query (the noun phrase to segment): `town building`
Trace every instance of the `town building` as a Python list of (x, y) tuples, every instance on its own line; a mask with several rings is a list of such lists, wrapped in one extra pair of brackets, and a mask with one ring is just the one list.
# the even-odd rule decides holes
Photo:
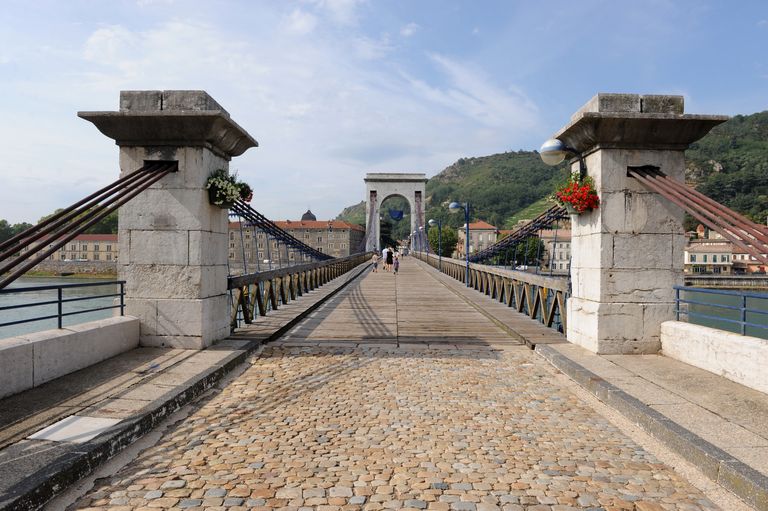
[[(258, 228), (254, 228), (246, 223), (229, 222), (229, 263), (232, 272), (264, 270), (263, 265), (267, 264), (270, 268), (287, 266), (312, 260), (307, 256), (299, 253), (295, 250), (285, 246)], [(344, 257), (359, 252), (365, 237), (364, 227), (339, 220), (317, 220), (311, 211), (307, 211), (300, 220), (273, 221), (277, 226), (308, 246), (333, 257)]]
[[(469, 253), (472, 254), (484, 250), (494, 244), (497, 240), (499, 232), (496, 227), (483, 221), (477, 221), (469, 224)], [(460, 259), (465, 258), (466, 238), (466, 224), (458, 229), (458, 238), (456, 250), (456, 257)]]
[(571, 246), (571, 229), (545, 229), (539, 232), (539, 237), (544, 246), (544, 253), (542, 257), (541, 271), (550, 273), (554, 275), (564, 275), (569, 273), (570, 268)]
[(689, 240), (684, 250), (684, 273), (689, 274), (708, 274), (729, 275), (733, 273), (733, 248), (732, 243), (725, 239), (712, 237), (712, 238), (695, 239)]
[[(65, 244), (65, 245), (54, 252), (46, 259), (49, 261), (76, 261), (83, 262), (88, 261), (113, 262), (118, 260), (118, 238), (117, 234), (80, 234)], [(39, 246), (41, 242), (31, 243), (21, 251), (26, 252)], [(51, 248), (55, 245), (51, 239), (46, 237), (42, 242)]]

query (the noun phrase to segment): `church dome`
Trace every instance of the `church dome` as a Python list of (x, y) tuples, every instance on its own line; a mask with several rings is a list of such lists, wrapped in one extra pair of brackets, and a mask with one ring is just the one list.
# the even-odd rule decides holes
[(302, 215), (301, 220), (304, 221), (315, 221), (317, 220), (315, 215), (308, 208), (307, 212)]

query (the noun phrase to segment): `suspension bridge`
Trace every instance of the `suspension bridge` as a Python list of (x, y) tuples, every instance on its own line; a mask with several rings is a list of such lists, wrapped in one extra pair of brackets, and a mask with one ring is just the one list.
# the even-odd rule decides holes
[[(0, 292), (13, 292), (9, 284), (106, 215), (120, 208), (120, 277), (122, 287), (111, 319), (0, 341), (0, 509), (70, 508), (75, 509), (434, 509), (438, 510), (695, 509), (768, 509), (768, 387), (761, 375), (768, 351), (763, 341), (681, 321), (682, 215), (687, 212), (761, 261), (768, 252), (768, 231), (683, 185), (683, 150), (726, 117), (684, 114), (680, 97), (598, 94), (555, 136), (594, 180), (601, 207), (575, 216), (556, 205), (490, 247), (458, 261), (418, 249), (402, 259), (400, 271), (371, 271), (370, 258), (379, 248), (378, 205), (395, 193), (409, 200), (414, 233), (424, 226), (424, 174), (367, 174), (366, 239), (349, 257), (333, 258), (288, 233), (240, 198), (221, 208), (209, 198), (207, 177), (258, 143), (203, 91), (129, 91), (121, 94), (121, 111), (79, 113), (119, 145), (121, 175), (115, 182), (0, 245)], [(520, 245), (562, 221), (572, 222), (573, 242), (570, 279), (509, 269)], [(278, 267), (231, 274), (226, 258), (230, 217), (296, 255)], [(98, 467), (122, 452), (107, 472)]]

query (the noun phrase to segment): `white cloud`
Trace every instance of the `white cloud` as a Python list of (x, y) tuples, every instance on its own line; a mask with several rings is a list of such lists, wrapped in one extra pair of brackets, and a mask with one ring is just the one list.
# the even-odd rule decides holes
[(121, 26), (117, 25), (104, 27), (97, 30), (89, 37), (84, 46), (83, 53), (83, 57), (87, 60), (99, 63), (113, 63), (127, 57), (137, 46), (138, 40), (135, 34)]
[(291, 12), (286, 21), (286, 29), (290, 32), (295, 34), (304, 35), (311, 33), (317, 27), (317, 18), (312, 14), (297, 8)]
[(414, 35), (421, 27), (417, 23), (411, 22), (401, 28), (400, 32), (401, 36), (406, 37), (410, 37)]
[(354, 44), (356, 54), (361, 58), (365, 60), (375, 60), (383, 58), (392, 51), (393, 47), (390, 42), (388, 36), (385, 35), (378, 39), (373, 39), (366, 37), (359, 37), (355, 39)]
[[(316, 15), (295, 9), (296, 30), (316, 30), (310, 39), (286, 32), (285, 15), (277, 11), (254, 26), (248, 36), (206, 23), (175, 18), (137, 31), (118, 25), (101, 26), (85, 38), (80, 53), (60, 56), (67, 73), (51, 75), (49, 80), (18, 85), (19, 89), (37, 98), (53, 98), (67, 105), (55, 122), (21, 115), (19, 123), (10, 121), (0, 135), (11, 142), (20, 156), (5, 163), (14, 170), (0, 189), (0, 204), (8, 204), (0, 214), (10, 220), (8, 210), (22, 216), (18, 220), (34, 220), (57, 207), (63, 206), (117, 178), (117, 149), (91, 125), (74, 117), (74, 110), (117, 110), (119, 89), (205, 89), (261, 144), (230, 163), (256, 189), (254, 207), (272, 218), (297, 218), (309, 205), (319, 218), (333, 217), (344, 207), (363, 199), (363, 175), (370, 171), (406, 171), (435, 173), (462, 156), (486, 154), (508, 148), (510, 138), (536, 123), (536, 109), (522, 94), (494, 84), (479, 70), (439, 55), (431, 55), (440, 83), (444, 77), (448, 85), (427, 85), (428, 79), (401, 73), (388, 35), (373, 39), (351, 30), (335, 36), (320, 32)], [(19, 201), (32, 178), (47, 182), (33, 201)], [(35, 131), (36, 140), (27, 140), (14, 134)]]
[(437, 54), (431, 54), (430, 58), (448, 78), (450, 86), (442, 88), (431, 86), (421, 80), (410, 78), (414, 88), (421, 96), (430, 101), (444, 106), (454, 112), (469, 118), (482, 125), (495, 128), (509, 127), (513, 124), (521, 131), (534, 127), (538, 118), (538, 110), (531, 100), (515, 87), (501, 88), (493, 84), (489, 76), (481, 70)]
[(331, 19), (337, 23), (344, 25), (355, 25), (358, 21), (358, 7), (366, 2), (366, 0), (311, 0), (315, 5), (322, 10), (328, 13)]

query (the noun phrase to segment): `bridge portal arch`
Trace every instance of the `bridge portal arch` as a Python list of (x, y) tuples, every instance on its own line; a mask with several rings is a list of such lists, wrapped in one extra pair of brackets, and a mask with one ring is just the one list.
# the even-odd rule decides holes
[(424, 226), (424, 218), (425, 214), (423, 202), (425, 193), (426, 175), (422, 173), (368, 173), (364, 180), (366, 184), (366, 251), (380, 250), (380, 205), (388, 198), (394, 196), (402, 196), (408, 201), (411, 213), (411, 220), (410, 233)]

